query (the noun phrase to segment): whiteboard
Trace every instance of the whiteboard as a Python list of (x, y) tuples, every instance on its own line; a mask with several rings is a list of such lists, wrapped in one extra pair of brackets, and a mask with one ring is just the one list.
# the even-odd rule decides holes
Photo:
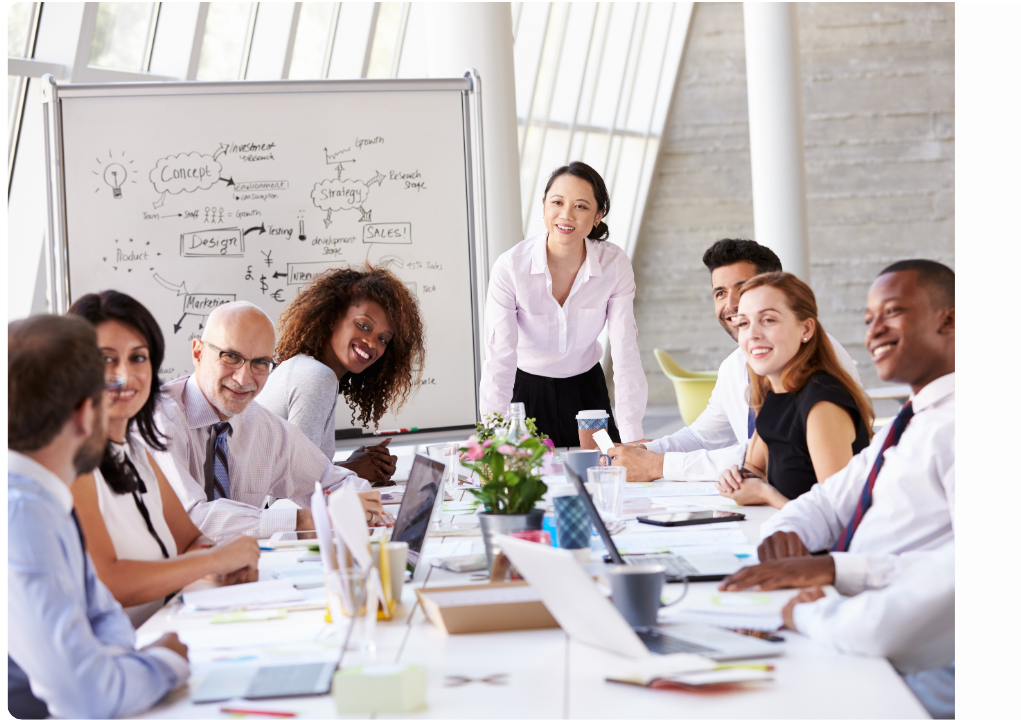
[[(305, 284), (327, 269), (370, 263), (389, 267), (417, 297), (426, 332), (426, 355), (421, 384), (399, 414), (381, 418), (379, 429), (416, 427), (422, 430), (472, 425), (476, 422), (479, 366), (478, 323), (467, 80), (432, 81), (275, 83), (186, 83), (54, 87), (53, 144), (59, 151), (51, 161), (52, 228), (65, 235), (55, 254), (65, 266), (68, 303), (85, 293), (116, 289), (137, 298), (154, 314), (165, 336), (168, 351), (159, 375), (165, 381), (193, 372), (189, 349), (213, 307), (243, 299), (262, 307), (274, 321)], [(351, 428), (351, 411), (342, 397), (338, 399), (337, 429)]]

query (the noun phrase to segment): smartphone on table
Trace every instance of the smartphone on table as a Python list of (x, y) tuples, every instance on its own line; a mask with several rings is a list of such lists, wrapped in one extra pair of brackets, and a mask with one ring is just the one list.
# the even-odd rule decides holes
[(638, 522), (653, 525), (668, 527), (737, 521), (746, 520), (743, 514), (720, 510), (706, 510), (702, 511), (676, 512), (637, 517)]

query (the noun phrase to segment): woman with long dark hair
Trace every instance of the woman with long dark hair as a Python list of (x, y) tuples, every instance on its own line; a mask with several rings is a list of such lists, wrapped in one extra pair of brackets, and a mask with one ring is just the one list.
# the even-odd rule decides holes
[[(610, 211), (610, 199), (602, 178), (592, 167), (577, 161), (556, 169), (550, 176), (541, 200), (545, 232), (523, 241), (499, 257), (492, 269), (485, 312), (485, 342), (487, 354), (480, 390), (482, 414), (505, 413), (510, 402), (524, 402), (526, 415), (535, 418), (537, 429), (549, 436), (558, 447), (579, 445), (577, 413), (582, 410), (604, 410), (609, 416), (607, 432), (616, 443), (643, 439), (642, 422), (647, 400), (647, 384), (638, 351), (633, 302), (636, 289), (633, 270), (624, 250), (607, 240), (610, 231), (604, 219)], [(600, 362), (604, 352), (598, 336), (608, 326), (617, 411), (615, 420)]]
[[(415, 387), (424, 361), (424, 331), (415, 297), (393, 273), (382, 267), (366, 267), (362, 270), (350, 268), (327, 271), (300, 292), (279, 317), (276, 353), (279, 365), (255, 400), (298, 428), (332, 460), (335, 452), (335, 416), (338, 394), (343, 395), (351, 411), (351, 418), (365, 425), (376, 424), (386, 412), (399, 410)], [(378, 445), (359, 448), (342, 465), (371, 482), (387, 482), (395, 470), (395, 458), (386, 449), (389, 439)]]
[(815, 297), (808, 285), (790, 273), (774, 272), (754, 276), (741, 287), (736, 321), (738, 340), (747, 362), (749, 377), (749, 405), (756, 411), (756, 429), (749, 443), (743, 468), (733, 467), (722, 474), (718, 484), (721, 494), (743, 505), (766, 504), (779, 508), (840, 470), (870, 442), (874, 416), (871, 402), (860, 386), (841, 365), (819, 320)]
[(72, 487), (74, 505), (98, 576), (122, 605), (137, 627), (161, 607), (168, 596), (195, 580), (211, 574), (226, 583), (244, 582), (257, 579), (258, 543), (254, 538), (243, 536), (217, 546), (195, 526), (147, 448), (167, 449), (153, 419), (159, 387), (158, 370), (164, 356), (164, 339), (154, 318), (145, 307), (126, 294), (111, 290), (80, 297), (71, 307), (68, 314), (81, 316), (95, 326), (99, 346), (104, 359), (108, 381), (119, 381), (120, 387), (111, 397), (106, 449), (100, 467), (91, 474), (78, 477)]

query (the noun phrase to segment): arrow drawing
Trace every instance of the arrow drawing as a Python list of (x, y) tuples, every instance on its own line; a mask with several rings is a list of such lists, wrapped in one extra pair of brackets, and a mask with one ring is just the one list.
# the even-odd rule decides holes
[(213, 158), (214, 160), (222, 154), (226, 152), (229, 146), (229, 143), (220, 143), (220, 148), (214, 153)]
[(366, 182), (366, 186), (368, 187), (375, 183), (381, 186), (382, 181), (387, 177), (381, 173), (377, 170), (375, 176)]
[(259, 226), (254, 226), (244, 231), (244, 236), (251, 232), (258, 230), (260, 235), (266, 233), (265, 225), (264, 223)]
[(282, 278), (287, 277), (287, 273), (286, 273), (278, 271), (275, 271), (272, 277), (275, 278)]
[(180, 217), (182, 213), (175, 213), (177, 214), (172, 214), (165, 216), (160, 216), (161, 220), (169, 217)]
[(224, 181), (228, 186), (234, 186), (235, 184), (232, 177), (228, 179), (227, 179), (220, 177), (219, 179), (220, 181)]
[(167, 191), (163, 191), (160, 196), (159, 200), (153, 203), (153, 207), (156, 208), (162, 207), (164, 203), (166, 195), (167, 195)]
[(181, 328), (184, 320), (188, 313), (184, 313), (178, 321), (173, 325), (174, 329), (174, 333), (177, 334)]
[(326, 228), (328, 228), (332, 222), (331, 218), (332, 210), (333, 209), (329, 208), (327, 210), (327, 215), (325, 219), (324, 220), (324, 224)]
[(179, 285), (175, 285), (164, 279), (157, 273), (154, 275), (154, 279), (162, 286), (169, 290), (175, 291), (177, 295), (187, 294), (186, 286), (184, 281)]

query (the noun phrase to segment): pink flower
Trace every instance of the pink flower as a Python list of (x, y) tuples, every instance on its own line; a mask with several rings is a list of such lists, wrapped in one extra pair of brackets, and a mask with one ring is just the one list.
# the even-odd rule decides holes
[(479, 444), (477, 435), (473, 435), (468, 438), (465, 444), (467, 448), (472, 448), (478, 446)]
[(525, 433), (520, 439), (521, 442), (530, 439), (531, 436), (529, 434)]
[(542, 444), (546, 446), (551, 449), (555, 448), (554, 442), (549, 438), (546, 438), (542, 440)]
[(491, 439), (486, 439), (482, 444), (482, 448), (487, 448), (491, 446), (492, 445), (494, 441)]
[(503, 455), (515, 455), (517, 449), (511, 445), (507, 444), (503, 444), (497, 448), (497, 452)]
[(480, 459), (484, 454), (483, 448), (476, 443), (475, 445), (469, 447), (466, 453), (469, 459), (476, 461)]
[(530, 457), (532, 453), (528, 450), (523, 448), (517, 450), (517, 456), (520, 458), (526, 458)]

